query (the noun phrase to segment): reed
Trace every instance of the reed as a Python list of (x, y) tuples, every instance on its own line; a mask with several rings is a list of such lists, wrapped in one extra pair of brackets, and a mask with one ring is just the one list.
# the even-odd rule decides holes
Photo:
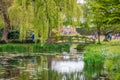
[(17, 53), (21, 53), (25, 54), (32, 53), (52, 53), (59, 52), (60, 53), (64, 51), (69, 52), (70, 45), (62, 44), (45, 44), (42, 46), (39, 44), (3, 44), (5, 45), (0, 45), (0, 53), (8, 52), (6, 53), (10, 54), (8, 53), (15, 53), (13, 54)]

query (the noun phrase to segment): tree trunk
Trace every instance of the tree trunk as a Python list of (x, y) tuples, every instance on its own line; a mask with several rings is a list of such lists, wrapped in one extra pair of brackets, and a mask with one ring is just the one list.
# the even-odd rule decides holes
[(5, 12), (3, 12), (4, 22), (4, 27), (2, 35), (2, 40), (6, 42), (8, 42), (8, 34), (10, 26), (10, 22), (9, 17)]
[[(47, 41), (48, 43), (51, 43), (51, 31), (52, 31), (52, 28), (50, 24), (48, 28), (48, 40)], [(49, 20), (49, 24), (51, 23), (50, 18), (48, 17), (48, 20)], [(48, 15), (47, 15), (48, 16)]]
[(105, 37), (103, 41), (108, 41), (108, 37), (106, 36), (109, 34), (104, 34)]
[(52, 42), (51, 41), (51, 26), (49, 26), (48, 33), (48, 43)]
[(102, 43), (100, 41), (100, 35), (101, 33), (99, 25), (97, 28), (98, 38), (98, 44)]

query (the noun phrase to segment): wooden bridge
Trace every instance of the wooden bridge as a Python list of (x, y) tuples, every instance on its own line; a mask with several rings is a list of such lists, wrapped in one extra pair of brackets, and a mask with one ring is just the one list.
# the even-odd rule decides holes
[(84, 44), (95, 43), (95, 39), (82, 36), (58, 36), (56, 37), (50, 37), (49, 43), (57, 43), (70, 44)]

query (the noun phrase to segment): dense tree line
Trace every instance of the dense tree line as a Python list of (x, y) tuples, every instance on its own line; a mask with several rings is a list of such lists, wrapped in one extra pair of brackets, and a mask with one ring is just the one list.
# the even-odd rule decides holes
[[(19, 36), (20, 40), (25, 40), (27, 35), (28, 31), (33, 32), (35, 35), (35, 41), (39, 38), (42, 42), (43, 44), (51, 36), (51, 32), (52, 28), (70, 25), (73, 26), (80, 26), (82, 30), (87, 29), (88, 32), (92, 30), (97, 32), (98, 36), (98, 41), (100, 44), (100, 36), (102, 32), (106, 37), (107, 32), (110, 32), (115, 33), (120, 32), (120, 27), (119, 29), (120, 23), (120, 0), (84, 0), (84, 4), (81, 4), (77, 3), (77, 0), (0, 0), (0, 25), (5, 26), (3, 27), (2, 40), (3, 40), (7, 42), (8, 38), (8, 33), (11, 28), (19, 30), (20, 34)], [(80, 18), (83, 17), (82, 19), (82, 23), (79, 22), (81, 22)], [(81, 8), (82, 5), (82, 10)]]
[(120, 20), (120, 0), (85, 0), (85, 4), (82, 5), (84, 22), (83, 21), (82, 26), (84, 26), (84, 28), (91, 28), (95, 30), (97, 32), (98, 36), (98, 43), (100, 43), (100, 36), (102, 32), (105, 36), (106, 38), (106, 34), (109, 32), (115, 33), (116, 32), (120, 32), (120, 22), (119, 24)]
[(47, 39), (48, 39), (51, 34), (51, 29), (54, 27), (59, 27), (63, 25), (70, 25), (74, 26), (79, 24), (80, 20), (80, 19), (82, 12), (80, 5), (80, 4), (77, 3), (77, 0), (2, 0), (0, 4), (1, 11), (0, 9), (1, 14), (3, 14), (3, 8), (4, 6), (6, 16), (3, 15), (4, 19), (4, 29), (5, 33), (3, 32), (2, 40), (3, 40), (7, 41), (7, 37), (10, 26), (18, 26), (16, 27), (20, 29), (20, 38), (21, 40), (26, 39), (27, 31), (30, 30), (34, 32), (35, 34), (35, 39), (36, 41), (39, 37), (43, 42)]

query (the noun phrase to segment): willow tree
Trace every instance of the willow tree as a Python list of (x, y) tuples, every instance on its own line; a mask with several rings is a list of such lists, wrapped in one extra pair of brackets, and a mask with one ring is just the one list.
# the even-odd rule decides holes
[(64, 24), (69, 25), (78, 25), (76, 24), (80, 22), (81, 11), (82, 13), (80, 6), (77, 2), (77, 0), (14, 0), (14, 2), (12, 6), (9, 10), (10, 17), (12, 21), (10, 21), (16, 24), (16, 20), (18, 24), (20, 29), (20, 35), (21, 39), (25, 39), (26, 35), (26, 32), (29, 27), (32, 26), (35, 34), (35, 39), (36, 41), (39, 37), (42, 42), (42, 43), (46, 41), (51, 34), (51, 29), (54, 27), (58, 27), (64, 25)]
[(11, 20), (11, 25), (16, 26), (18, 26), (20, 30), (20, 40), (25, 40), (26, 38), (27, 30), (30, 30), (28, 29), (32, 27), (31, 21), (33, 18), (33, 14), (32, 3), (31, 2), (27, 2), (24, 0), (14, 0), (13, 4), (12, 5), (9, 9), (8, 12), (9, 10), (10, 22)]
[(8, 34), (10, 26), (10, 21), (8, 13), (8, 9), (10, 6), (12, 2), (12, 0), (0, 0), (0, 14), (2, 17), (1, 18), (3, 19), (4, 23), (4, 27), (2, 36), (2, 40), (6, 41), (7, 43)]

